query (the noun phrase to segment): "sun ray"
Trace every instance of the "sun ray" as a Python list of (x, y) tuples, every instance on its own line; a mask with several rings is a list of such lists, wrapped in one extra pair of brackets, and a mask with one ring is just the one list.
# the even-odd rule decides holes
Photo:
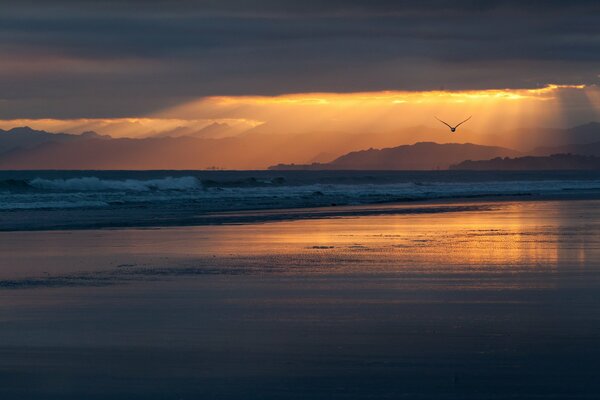
[[(509, 146), (525, 146), (531, 141), (518, 133), (524, 129), (539, 126), (562, 126), (582, 115), (597, 115), (600, 104), (598, 88), (581, 85), (561, 85), (551, 84), (540, 88), (451, 91), (393, 91), (342, 93), (301, 93), (272, 96), (223, 96), (205, 97), (151, 114), (126, 118), (60, 120), (56, 119), (21, 120), (0, 120), (0, 129), (25, 125), (50, 131), (76, 133), (92, 131), (117, 137), (144, 137), (156, 135), (183, 134), (199, 131), (213, 123), (226, 124), (231, 127), (233, 135), (258, 127), (264, 132), (274, 134), (326, 133), (331, 132), (352, 134), (361, 133), (387, 134), (396, 141), (389, 141), (395, 144), (409, 144), (417, 141), (468, 142)], [(456, 124), (470, 115), (474, 116), (456, 135), (450, 136), (437, 125), (433, 115)], [(591, 108), (586, 113), (568, 107), (567, 97), (580, 99), (581, 107)]]

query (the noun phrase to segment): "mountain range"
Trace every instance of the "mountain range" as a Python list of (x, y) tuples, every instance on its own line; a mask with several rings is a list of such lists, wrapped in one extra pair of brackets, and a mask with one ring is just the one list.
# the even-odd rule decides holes
[[(374, 146), (387, 147), (397, 145), (397, 138), (393, 135), (381, 133), (347, 134), (341, 132), (317, 132), (293, 135), (269, 133), (256, 129), (236, 136), (219, 138), (198, 137), (179, 134), (141, 138), (113, 138), (89, 132), (81, 135), (48, 132), (22, 127), (0, 132), (0, 169), (188, 169), (264, 169), (272, 165), (283, 163), (327, 162), (349, 152)], [(217, 130), (227, 127), (215, 126), (211, 129)]]
[(572, 154), (600, 156), (600, 141), (595, 142), (582, 144), (573, 144), (560, 146), (550, 147), (539, 147), (530, 152), (531, 155), (539, 156), (543, 156), (555, 154)]
[(456, 165), (450, 166), (450, 169), (457, 170), (514, 170), (512, 171), (521, 170), (600, 170), (600, 157), (575, 154), (554, 154), (549, 156), (529, 156), (513, 158), (504, 157), (506, 158), (499, 157), (488, 160), (470, 161), (472, 160), (463, 161)]
[(315, 163), (308, 165), (279, 165), (269, 168), (276, 170), (303, 169), (322, 170), (418, 170), (447, 169), (452, 165), (468, 159), (474, 159), (478, 160), (499, 157), (508, 157), (521, 155), (517, 151), (502, 147), (486, 146), (471, 144), (459, 144), (455, 143), (441, 144), (430, 142), (420, 142), (413, 145), (404, 145), (391, 148), (377, 149), (371, 149), (349, 153), (336, 159), (332, 162), (323, 164)]
[(64, 143), (72, 141), (78, 141), (90, 139), (110, 139), (110, 136), (103, 136), (93, 132), (85, 132), (81, 134), (53, 133), (35, 130), (28, 127), (19, 127), (8, 130), (4, 130), (0, 129), (0, 156), (8, 152), (17, 150), (19, 151), (28, 150), (40, 145), (47, 143)]
[[(566, 130), (551, 130), (552, 143), (559, 144), (518, 151), (510, 148), (469, 143), (456, 143), (440, 144), (420, 141), (413, 145), (397, 145), (399, 140), (394, 134), (386, 133), (349, 134), (342, 132), (316, 132), (301, 134), (277, 134), (258, 128), (233, 136), (228, 136), (231, 128), (226, 124), (215, 123), (198, 132), (176, 130), (167, 135), (142, 138), (116, 138), (91, 132), (80, 134), (54, 133), (23, 127), (0, 131), (0, 169), (206, 169), (210, 168), (229, 169), (342, 169), (422, 169), (446, 169), (465, 160), (487, 160), (499, 157), (542, 156), (563, 153), (600, 156), (600, 123), (591, 123)], [(422, 126), (401, 133), (417, 137), (424, 136)]]
[[(548, 147), (557, 147), (575, 144), (585, 144), (600, 141), (600, 122), (590, 122), (584, 124), (568, 128), (549, 128), (539, 127), (521, 128), (509, 131), (501, 135), (495, 135), (494, 139), (494, 143), (498, 145), (512, 147), (516, 142), (520, 151), (529, 153), (531, 150), (541, 146)], [(511, 138), (509, 141), (503, 138)]]

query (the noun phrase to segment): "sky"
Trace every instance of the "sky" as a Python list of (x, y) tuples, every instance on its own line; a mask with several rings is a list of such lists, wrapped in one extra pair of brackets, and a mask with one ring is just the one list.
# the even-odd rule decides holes
[(509, 130), (519, 126), (572, 126), (600, 118), (600, 2), (579, 0), (565, 1), (462, 1), (254, 0), (177, 1), (159, 0), (68, 0), (1, 2), (0, 6), (0, 128), (23, 124), (78, 133), (89, 129), (112, 135), (140, 137), (168, 132), (183, 127), (192, 131), (216, 122), (229, 124), (232, 134), (261, 126), (282, 133), (298, 130), (371, 130), (386, 131), (413, 126), (435, 126), (434, 114), (453, 123), (474, 114), (470, 127), (486, 134), (491, 128)]

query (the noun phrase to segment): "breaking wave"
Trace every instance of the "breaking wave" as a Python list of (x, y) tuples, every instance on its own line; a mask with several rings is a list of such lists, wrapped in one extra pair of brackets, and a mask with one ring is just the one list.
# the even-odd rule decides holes
[(58, 171), (0, 172), (0, 206), (0, 211), (49, 209), (82, 209), (83, 216), (86, 209), (96, 210), (103, 218), (146, 214), (151, 220), (159, 215), (184, 214), (192, 216), (204, 213), (249, 210), (270, 210), (351, 205), (356, 206), (374, 204), (439, 199), (470, 198), (504, 196), (544, 196), (561, 194), (571, 196), (600, 192), (600, 172), (531, 172), (511, 173), (445, 172), (294, 172), (273, 174), (265, 171), (220, 171), (211, 173), (199, 171)]
[(9, 179), (0, 181), (0, 191), (11, 191), (15, 192), (31, 190), (43, 190), (69, 192), (116, 191), (132, 191), (136, 192), (155, 191), (181, 191), (214, 188), (246, 188), (275, 187), (285, 185), (286, 181), (282, 178), (266, 179), (249, 178), (228, 180), (214, 180), (210, 179), (202, 180), (192, 176), (170, 177), (143, 180), (137, 179), (105, 179), (91, 176), (63, 179), (47, 179), (38, 177), (30, 180)]
[(108, 203), (101, 201), (68, 201), (43, 201), (21, 202), (14, 202), (10, 203), (4, 202), (0, 203), (0, 210), (26, 210), (49, 209), (58, 209), (81, 208), (96, 208), (109, 206)]
[(159, 179), (141, 180), (132, 179), (118, 180), (112, 180), (100, 179), (96, 177), (87, 177), (64, 179), (48, 179), (36, 178), (28, 182), (28, 186), (39, 189), (62, 191), (99, 191), (112, 190), (133, 191), (140, 192), (156, 190), (177, 190), (181, 191), (200, 188), (200, 185), (196, 177), (186, 176), (177, 178), (169, 177)]

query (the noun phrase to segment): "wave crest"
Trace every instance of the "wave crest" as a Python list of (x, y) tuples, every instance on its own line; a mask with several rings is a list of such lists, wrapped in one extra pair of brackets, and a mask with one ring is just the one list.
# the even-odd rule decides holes
[(93, 191), (112, 190), (135, 191), (140, 192), (158, 190), (175, 190), (182, 191), (200, 188), (198, 180), (195, 177), (189, 176), (175, 178), (169, 177), (159, 179), (141, 180), (132, 179), (120, 180), (112, 180), (100, 179), (96, 177), (87, 177), (64, 179), (48, 179), (36, 178), (28, 182), (30, 186), (38, 189), (64, 191)]

